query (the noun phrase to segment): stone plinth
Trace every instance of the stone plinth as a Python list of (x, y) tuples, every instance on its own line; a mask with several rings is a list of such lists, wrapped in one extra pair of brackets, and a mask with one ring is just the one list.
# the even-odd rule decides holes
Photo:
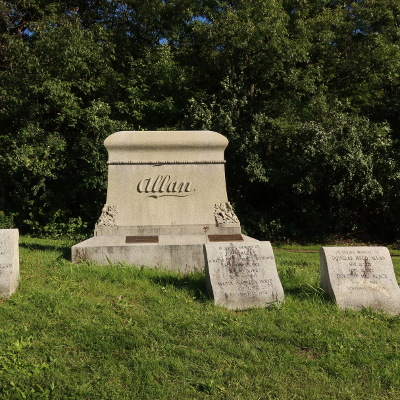
[[(209, 131), (148, 131), (132, 132), (125, 131), (114, 133), (104, 141), (109, 154), (108, 167), (108, 184), (107, 199), (95, 228), (94, 237), (72, 247), (72, 261), (89, 260), (102, 264), (120, 261), (187, 272), (198, 269), (203, 269), (205, 264), (202, 245), (208, 241), (207, 236), (217, 235), (222, 242), (230, 240), (230, 235), (241, 235), (240, 223), (228, 201), (225, 180), (225, 169), (224, 151), (228, 143), (227, 139), (218, 133)], [(246, 241), (250, 239), (242, 235), (241, 240)]]
[(205, 245), (206, 261), (206, 279), (208, 290), (213, 297), (215, 304), (233, 310), (267, 306), (284, 301), (284, 292), (277, 271), (274, 256), (270, 242), (255, 241), (243, 243), (234, 242), (228, 243), (209, 243)]
[(19, 233), (17, 229), (2, 229), (0, 232), (0, 297), (7, 298), (11, 296), (15, 291), (18, 285), (19, 279)]
[[(147, 227), (154, 232), (154, 227), (167, 226), (173, 227), (186, 226), (197, 226), (197, 233), (203, 233), (203, 226), (215, 226), (216, 207), (226, 207), (227, 200), (224, 165), (224, 151), (228, 143), (227, 139), (218, 133), (207, 131), (185, 131), (181, 132), (157, 131), (127, 132), (116, 132), (107, 138), (104, 143), (109, 153), (107, 201), (96, 229), (98, 235), (114, 234), (115, 228), (108, 227), (141, 227), (141, 233), (145, 234)], [(226, 220), (231, 225), (233, 221), (238, 226), (238, 220)]]
[(394, 315), (400, 313), (400, 290), (396, 279), (390, 254), (388, 249), (384, 247), (322, 247), (320, 251), (321, 286), (329, 297), (342, 309), (359, 310), (363, 308), (371, 308), (378, 311), (385, 311)]

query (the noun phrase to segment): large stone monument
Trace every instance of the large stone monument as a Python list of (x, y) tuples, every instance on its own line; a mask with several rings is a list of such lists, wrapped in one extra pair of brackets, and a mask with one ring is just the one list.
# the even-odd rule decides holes
[(370, 308), (380, 311), (384, 311), (395, 315), (400, 313), (400, 290), (397, 283), (390, 254), (386, 247), (322, 247), (320, 251), (321, 286), (332, 300), (336, 302), (339, 308), (357, 310), (364, 308)]
[(206, 261), (206, 282), (209, 293), (213, 296), (215, 304), (230, 309), (243, 309), (268, 306), (275, 303), (283, 302), (284, 294), (282, 286), (277, 273), (274, 256), (270, 242), (251, 242), (246, 243), (209, 243), (205, 245)]
[(104, 143), (109, 155), (108, 164), (108, 184), (107, 199), (95, 228), (93, 237), (72, 247), (72, 261), (89, 260), (101, 264), (124, 262), (132, 264), (164, 268), (184, 272), (204, 269), (205, 263), (203, 249), (204, 243), (219, 242), (257, 243), (258, 241), (242, 234), (239, 221), (228, 201), (225, 180), (225, 168), (224, 151), (228, 143), (225, 137), (215, 132), (207, 131), (122, 131), (110, 135)]
[(11, 296), (15, 291), (18, 285), (20, 273), (19, 272), (19, 233), (18, 229), (1, 229), (0, 232), (0, 297), (7, 298)]

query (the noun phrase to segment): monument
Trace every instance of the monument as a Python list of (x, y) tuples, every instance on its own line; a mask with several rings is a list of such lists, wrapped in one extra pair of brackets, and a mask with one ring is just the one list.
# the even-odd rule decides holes
[(226, 189), (224, 151), (229, 141), (223, 136), (213, 131), (121, 131), (110, 135), (104, 143), (108, 153), (108, 186), (106, 202), (96, 225), (93, 237), (72, 247), (72, 261), (90, 260), (98, 264), (103, 264), (122, 262), (184, 272), (205, 269), (205, 260), (203, 246), (207, 243), (228, 243), (232, 242), (244, 244), (260, 242), (242, 234), (240, 224), (228, 199)]
[(385, 311), (391, 314), (395, 315), (400, 313), (400, 290), (395, 277), (393, 266), (389, 251), (386, 247), (321, 247), (320, 252), (320, 262), (321, 286), (332, 300), (336, 302), (339, 308), (357, 310), (364, 308), (371, 308), (378, 311)]
[(209, 243), (205, 245), (206, 261), (206, 280), (208, 291), (214, 298), (215, 304), (233, 310), (267, 306), (276, 303), (283, 302), (284, 294), (282, 286), (277, 273), (274, 256), (270, 242), (246, 243)]
[(19, 279), (19, 231), (16, 229), (1, 229), (0, 232), (0, 298), (8, 298), (14, 293), (18, 285)]

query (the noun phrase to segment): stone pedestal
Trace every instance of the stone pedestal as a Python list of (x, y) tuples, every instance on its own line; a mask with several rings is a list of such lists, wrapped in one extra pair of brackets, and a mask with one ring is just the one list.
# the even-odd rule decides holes
[(11, 296), (15, 291), (17, 289), (20, 275), (19, 270), (19, 231), (16, 229), (2, 229), (0, 232), (0, 297), (7, 298)]
[(240, 224), (228, 200), (226, 191), (224, 151), (228, 143), (225, 137), (215, 132), (207, 131), (146, 131), (132, 132), (125, 131), (112, 134), (104, 141), (109, 154), (108, 167), (108, 184), (107, 199), (95, 228), (94, 237), (72, 247), (72, 261), (88, 260), (101, 264), (121, 262), (186, 272), (203, 269), (205, 265), (203, 250), (203, 245), (212, 240), (220, 242), (255, 240), (241, 234)]
[(370, 308), (380, 311), (385, 311), (394, 315), (400, 313), (400, 290), (397, 283), (389, 250), (384, 247), (322, 247), (320, 251), (321, 286), (332, 300), (336, 302), (339, 308), (357, 310), (364, 308)]

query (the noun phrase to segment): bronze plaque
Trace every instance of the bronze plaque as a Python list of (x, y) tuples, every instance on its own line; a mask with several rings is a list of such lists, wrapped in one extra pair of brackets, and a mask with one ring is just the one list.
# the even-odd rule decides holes
[(210, 242), (224, 242), (239, 241), (243, 241), (243, 238), (241, 234), (228, 234), (222, 235), (214, 234), (212, 235), (208, 235), (208, 238)]
[(159, 237), (157, 236), (126, 236), (126, 240), (125, 243), (158, 243), (159, 241)]

